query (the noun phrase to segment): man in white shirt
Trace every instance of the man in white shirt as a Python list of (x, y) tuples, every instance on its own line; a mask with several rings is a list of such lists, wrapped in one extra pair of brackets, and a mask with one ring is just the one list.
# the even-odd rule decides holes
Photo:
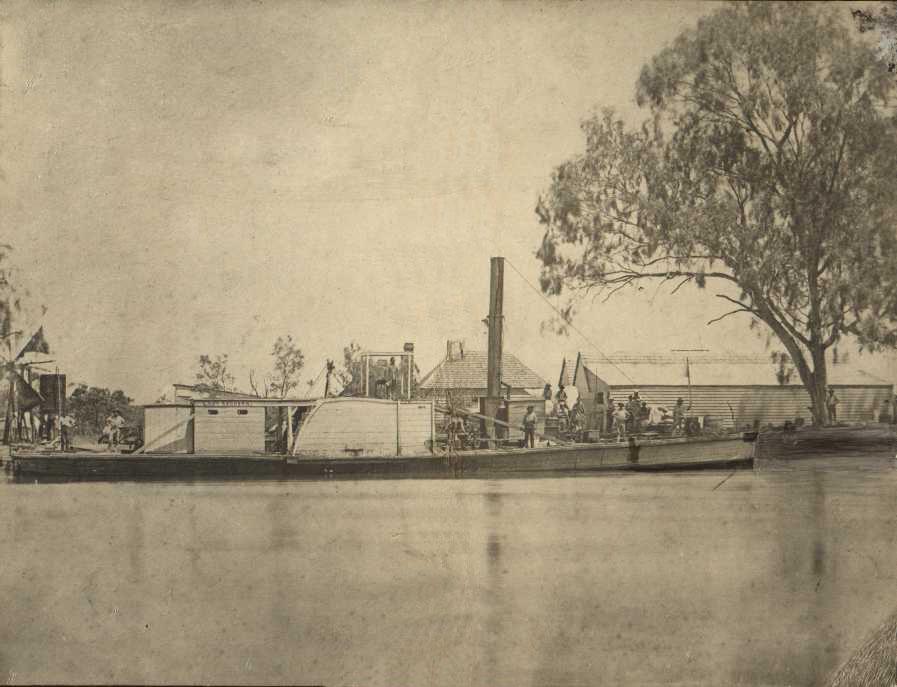
[(71, 449), (71, 439), (70, 434), (73, 433), (76, 422), (73, 416), (66, 414), (60, 418), (59, 422), (60, 428), (60, 448), (63, 452)]
[(626, 438), (626, 424), (629, 414), (623, 403), (618, 403), (618, 407), (613, 416), (614, 423), (617, 433), (617, 440), (621, 442)]
[(113, 430), (112, 437), (113, 446), (116, 446), (120, 443), (125, 425), (125, 421), (120, 412), (116, 410), (113, 414), (112, 419), (112, 426)]

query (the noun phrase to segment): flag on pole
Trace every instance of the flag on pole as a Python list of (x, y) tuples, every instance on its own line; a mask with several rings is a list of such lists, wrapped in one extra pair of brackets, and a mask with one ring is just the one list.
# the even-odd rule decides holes
[(16, 358), (17, 360), (27, 353), (33, 352), (46, 354), (50, 352), (48, 344), (44, 336), (43, 327), (41, 326), (20, 352)]
[(14, 409), (20, 412), (30, 410), (40, 405), (43, 399), (27, 382), (21, 375), (14, 371), (10, 371), (6, 377), (4, 388), (4, 392), (12, 403)]

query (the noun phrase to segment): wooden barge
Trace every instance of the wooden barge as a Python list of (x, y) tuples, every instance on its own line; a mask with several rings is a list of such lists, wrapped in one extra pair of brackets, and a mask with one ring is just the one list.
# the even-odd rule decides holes
[(447, 455), (420, 454), (396, 457), (351, 457), (335, 459), (331, 457), (221, 454), (125, 454), (74, 452), (17, 452), (10, 456), (11, 471), (16, 481), (96, 481), (225, 479), (292, 479), (334, 477), (434, 477), (458, 475), (477, 477), (599, 473), (604, 472), (750, 468), (753, 463), (753, 441), (740, 435), (715, 438), (680, 438), (649, 440), (638, 443), (638, 461), (633, 463), (631, 448), (624, 443), (580, 444), (524, 449), (473, 450)]

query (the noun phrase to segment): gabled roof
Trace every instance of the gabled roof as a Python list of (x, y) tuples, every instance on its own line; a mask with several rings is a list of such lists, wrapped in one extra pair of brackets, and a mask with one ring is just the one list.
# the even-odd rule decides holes
[[(488, 357), (486, 352), (465, 350), (462, 356), (452, 360), (444, 359), (417, 384), (419, 389), (487, 389), (487, 365)], [(514, 354), (504, 353), (502, 357), (502, 382), (514, 388), (542, 388), (547, 382), (525, 365)]]
[[(574, 381), (576, 369), (576, 364), (571, 362), (565, 357), (562, 362), (561, 370), (558, 381), (558, 385), (562, 385), (566, 387), (571, 387), (574, 385)], [(577, 358), (577, 363), (579, 362), (579, 358)]]
[[(613, 356), (606, 358), (592, 358), (581, 356), (581, 366), (589, 369), (598, 377), (611, 386), (684, 386), (689, 384), (685, 357), (649, 356)], [(733, 356), (688, 356), (688, 366), (691, 386), (714, 385), (747, 386), (756, 385), (779, 386), (778, 365), (765, 357)], [(840, 363), (827, 366), (828, 384), (837, 386), (858, 385), (879, 386), (892, 384), (848, 364)], [(788, 381), (788, 386), (802, 386), (800, 377), (795, 369)]]

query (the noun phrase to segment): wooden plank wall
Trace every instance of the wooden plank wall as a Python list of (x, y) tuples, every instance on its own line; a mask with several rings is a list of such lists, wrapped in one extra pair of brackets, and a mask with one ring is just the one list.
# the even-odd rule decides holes
[(174, 427), (190, 416), (192, 412), (192, 408), (185, 406), (165, 406), (153, 407), (145, 407), (144, 445), (149, 447), (148, 453), (156, 452), (175, 453), (190, 453), (193, 449), (193, 428), (192, 423), (185, 423), (173, 431), (169, 431)]
[(416, 403), (412, 402), (399, 404), (399, 433), (402, 455), (418, 455), (429, 452), (431, 446), (433, 423), (434, 419), (433, 415), (434, 411), (432, 403)]
[[(793, 386), (692, 386), (691, 393), (693, 403), (688, 415), (707, 416), (718, 424), (729, 427), (733, 425), (729, 404), (734, 412), (736, 428), (752, 426), (756, 420), (762, 426), (769, 424), (777, 426), (800, 417), (809, 425), (811, 417), (809, 396), (803, 387)], [(884, 404), (893, 392), (893, 387), (853, 386), (834, 386), (840, 401), (838, 408), (838, 420), (853, 423), (877, 421)], [(689, 390), (687, 386), (651, 386), (629, 387), (615, 386), (610, 389), (614, 403), (626, 402), (628, 395), (638, 390), (641, 398), (650, 406), (659, 405), (671, 410), (679, 397), (683, 398), (687, 407), (689, 400)]]
[(396, 456), (399, 444), (403, 455), (417, 455), (429, 452), (432, 440), (433, 406), (431, 402), (397, 402), (363, 398), (334, 398), (323, 402), (312, 410), (301, 427), (294, 454), (334, 458), (352, 458), (358, 456)]
[[(263, 407), (221, 407), (217, 408), (197, 407), (195, 411), (194, 424), (194, 453), (263, 453), (265, 449), (265, 411)], [(209, 410), (217, 410), (217, 414), (211, 414)]]

